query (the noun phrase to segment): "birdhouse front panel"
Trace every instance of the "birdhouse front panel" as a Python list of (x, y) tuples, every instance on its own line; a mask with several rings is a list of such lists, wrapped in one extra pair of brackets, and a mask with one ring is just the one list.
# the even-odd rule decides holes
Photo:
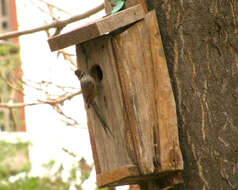
[(95, 141), (95, 146), (96, 152), (94, 155), (95, 160), (98, 160), (100, 167), (97, 168), (97, 173), (104, 173), (123, 167), (130, 167), (134, 165), (136, 166), (136, 162), (134, 150), (129, 127), (127, 120), (126, 108), (122, 93), (116, 65), (112, 50), (111, 37), (102, 37), (77, 45), (78, 67), (85, 72), (94, 77), (97, 84), (97, 95), (95, 98), (95, 102), (99, 110), (98, 110), (102, 115), (104, 121), (108, 126), (112, 132), (112, 133), (106, 131), (103, 127), (101, 122), (93, 109), (89, 108), (86, 106), (88, 118), (88, 125), (90, 129), (91, 136)]

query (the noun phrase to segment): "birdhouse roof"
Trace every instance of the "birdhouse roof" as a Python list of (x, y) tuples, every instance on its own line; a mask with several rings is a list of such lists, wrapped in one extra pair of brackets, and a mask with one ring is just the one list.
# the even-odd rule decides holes
[(106, 34), (116, 30), (120, 28), (133, 23), (144, 18), (145, 14), (144, 10), (141, 5), (136, 5), (136, 6), (123, 10), (117, 13), (112, 15), (106, 16), (93, 22), (87, 23), (87, 24), (73, 30), (69, 32), (51, 37), (48, 41), (51, 51), (54, 51), (65, 48), (69, 46), (79, 44), (81, 43), (95, 38)]

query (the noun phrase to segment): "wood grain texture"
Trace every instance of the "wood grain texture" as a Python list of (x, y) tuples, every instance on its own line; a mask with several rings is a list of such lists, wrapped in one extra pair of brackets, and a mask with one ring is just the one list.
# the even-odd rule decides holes
[(142, 174), (148, 174), (154, 172), (154, 166), (153, 162), (154, 156), (154, 143), (153, 128), (157, 125), (155, 101), (154, 93), (153, 92), (154, 88), (152, 75), (152, 63), (149, 40), (144, 26), (144, 22), (139, 22), (113, 38), (113, 44), (117, 66), (123, 93), (123, 98), (125, 102), (127, 115), (128, 115), (130, 128), (135, 146), (136, 155), (140, 170)]
[(104, 0), (104, 5), (106, 14), (110, 14), (113, 8), (112, 7), (112, 0)]
[(126, 3), (125, 7), (128, 8), (136, 5), (141, 4), (145, 12), (149, 11), (148, 10), (147, 7), (146, 0), (126, 0)]
[(150, 41), (153, 65), (154, 78), (155, 92), (155, 100), (157, 108), (158, 127), (157, 140), (159, 156), (160, 168), (159, 170), (164, 171), (168, 170), (183, 169), (183, 161), (181, 152), (179, 144), (178, 133), (176, 109), (173, 92), (171, 86), (171, 84), (164, 52), (157, 19), (155, 11), (151, 11), (146, 15), (145, 20), (145, 24), (148, 30)]
[(49, 39), (48, 41), (51, 51), (55, 51), (69, 46), (78, 44), (103, 35), (109, 32), (111, 32), (124, 26), (128, 25), (144, 18), (145, 14), (145, 13), (141, 5), (137, 5), (135, 6), (121, 11), (117, 13), (100, 19), (91, 23), (89, 23), (83, 26), (69, 32), (55, 36)]
[(170, 171), (178, 169), (183, 169), (183, 161), (179, 145), (177, 123), (176, 108), (165, 58), (156, 17), (155, 12), (151, 12), (146, 15), (145, 20), (134, 25), (122, 33), (113, 38), (113, 45), (114, 45), (116, 61), (121, 82), (124, 100), (127, 106), (126, 107), (134, 141), (136, 146), (135, 149), (140, 170), (144, 174), (151, 173), (154, 169), (154, 160), (158, 165), (157, 169), (160, 171)]
[(99, 82), (99, 90), (98, 95), (96, 98), (96, 102), (100, 110), (112, 132), (113, 132), (114, 138), (107, 134), (102, 127), (100, 122), (92, 110), (87, 108), (88, 124), (91, 135), (94, 139), (93, 144), (95, 143), (96, 153), (94, 151), (94, 155), (100, 166), (100, 173), (105, 173), (118, 168), (128, 165), (135, 165), (135, 160), (133, 150), (132, 140), (130, 140), (129, 128), (125, 112), (125, 106), (123, 101), (122, 94), (112, 50), (110, 38), (104, 37), (105, 38), (96, 39), (77, 46), (77, 50), (78, 60), (78, 67), (83, 70), (90, 73), (91, 68), (96, 65), (100, 66), (103, 72), (103, 78), (101, 82)]
[[(97, 175), (97, 183), (99, 187), (102, 187), (109, 184), (113, 182), (115, 182), (124, 181), (122, 180), (128, 178), (128, 176), (133, 177), (139, 176), (138, 166), (127, 166), (127, 167), (121, 168), (119, 168), (115, 170), (110, 171), (106, 173), (100, 174), (102, 175)], [(115, 183), (111, 184), (114, 185), (118, 185)]]
[[(149, 12), (145, 17), (145, 19), (134, 24), (123, 32), (112, 36), (105, 36), (77, 45), (77, 56), (78, 68), (86, 72), (90, 73), (95, 65), (100, 66), (103, 74), (102, 81), (98, 80), (99, 92), (96, 101), (101, 110), (101, 112), (115, 137), (113, 138), (104, 131), (100, 122), (92, 110), (87, 108), (88, 123), (99, 186), (104, 186), (108, 184), (131, 184), (140, 182), (142, 180), (151, 180), (163, 177), (166, 173), (168, 179), (178, 171), (183, 170), (183, 162), (181, 152), (179, 147), (177, 123), (176, 109), (165, 57), (164, 54), (155, 12)], [(137, 174), (123, 171), (123, 175), (120, 173), (122, 168), (127, 168), (127, 166), (135, 166)], [(173, 179), (179, 179), (179, 175), (175, 175)], [(181, 184), (181, 179), (176, 182)], [(163, 183), (164, 180), (157, 183)], [(117, 176), (124, 176), (121, 178)]]
[(141, 190), (151, 190), (151, 188), (166, 190), (170, 189), (176, 185), (183, 183), (183, 179), (182, 174), (180, 171), (168, 173), (161, 175), (148, 175), (144, 176), (140, 175), (137, 167), (133, 166), (128, 166), (126, 167), (117, 169), (103, 174), (97, 175), (97, 183), (99, 187), (113, 186), (124, 185), (140, 184), (141, 188)]

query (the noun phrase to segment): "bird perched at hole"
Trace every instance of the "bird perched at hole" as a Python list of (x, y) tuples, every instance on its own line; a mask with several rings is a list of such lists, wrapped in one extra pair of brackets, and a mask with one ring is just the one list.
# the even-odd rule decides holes
[(85, 72), (78, 70), (76, 70), (75, 73), (81, 83), (81, 87), (84, 99), (88, 108), (92, 107), (94, 111), (101, 123), (105, 131), (108, 132), (108, 130), (111, 134), (113, 137), (113, 135), (105, 120), (102, 115), (101, 116), (100, 110), (94, 100), (98, 93), (97, 84), (94, 78), (89, 74)]
[(81, 87), (83, 94), (84, 99), (88, 108), (89, 108), (97, 94), (97, 85), (95, 79), (90, 75), (82, 71), (78, 70), (76, 70), (75, 73), (78, 78), (79, 79), (81, 83)]

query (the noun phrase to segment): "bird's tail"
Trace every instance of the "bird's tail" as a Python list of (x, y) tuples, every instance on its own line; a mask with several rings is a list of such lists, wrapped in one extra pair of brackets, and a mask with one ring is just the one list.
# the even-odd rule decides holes
[(96, 103), (94, 102), (93, 101), (90, 105), (90, 107), (91, 105), (94, 111), (101, 123), (103, 128), (104, 128), (105, 132), (107, 133), (109, 132), (112, 136), (113, 138), (114, 136), (112, 132), (106, 122), (99, 110), (99, 109)]

